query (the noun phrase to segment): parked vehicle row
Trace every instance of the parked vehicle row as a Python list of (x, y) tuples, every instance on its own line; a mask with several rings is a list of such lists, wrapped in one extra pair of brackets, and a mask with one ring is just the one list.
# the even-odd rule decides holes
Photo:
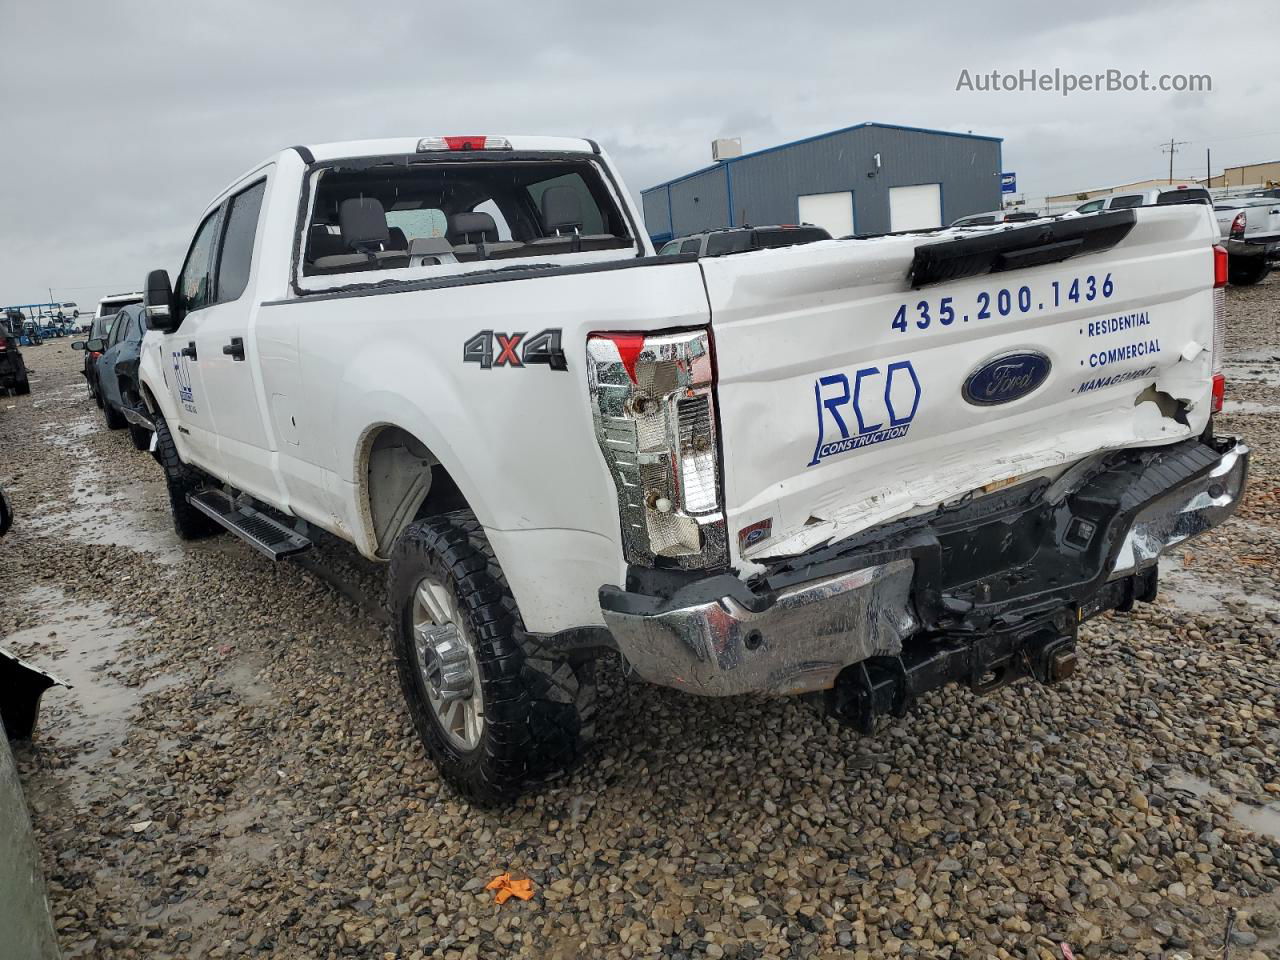
[(20, 314), (10, 313), (0, 317), (0, 389), (8, 393), (23, 395), (30, 393), (30, 383), (27, 368), (20, 347)]
[[(205, 209), (175, 282), (161, 269), (148, 275), (137, 390), (181, 538), (227, 530), (275, 560), (309, 548), (312, 527), (326, 530), (387, 565), (394, 662), (415, 728), (446, 781), (479, 803), (508, 803), (531, 781), (573, 765), (591, 738), (597, 711), (594, 659), (613, 651), (637, 677), (697, 695), (814, 694), (838, 719), (864, 730), (927, 690), (957, 682), (979, 693), (1025, 677), (1053, 684), (1075, 671), (1078, 623), (1156, 596), (1159, 555), (1230, 516), (1245, 488), (1249, 447), (1213, 431), (1225, 390), (1222, 297), (1228, 265), (1206, 205), (1167, 201), (1055, 219), (758, 249), (768, 228), (739, 228), (722, 256), (710, 250), (721, 230), (677, 240), (691, 255), (655, 256), (616, 168), (593, 141), (544, 138), (432, 137), (288, 148), (245, 173)], [(129, 409), (128, 312), (92, 352), (104, 409)]]
[(113, 430), (128, 428), (131, 440), (137, 449), (144, 450), (149, 448), (152, 436), (151, 420), (142, 401), (138, 376), (139, 354), (145, 332), (144, 309), (140, 302), (131, 302), (108, 314), (94, 318), (94, 327), (100, 323), (106, 330), (106, 335), (72, 343), (72, 349), (85, 351), (85, 375), (91, 394), (103, 412), (106, 427)]

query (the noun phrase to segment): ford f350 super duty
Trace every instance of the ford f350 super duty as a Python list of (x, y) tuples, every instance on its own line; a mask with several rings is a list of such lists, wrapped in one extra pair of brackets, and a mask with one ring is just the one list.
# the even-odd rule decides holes
[(1022, 677), (1058, 683), (1075, 670), (1077, 625), (1091, 616), (1154, 598), (1160, 554), (1229, 517), (1244, 492), (1249, 452), (1241, 440), (1215, 435), (1212, 414), (1221, 407), (1224, 259), (1207, 206), (1157, 206), (981, 229), (853, 238), (705, 259), (654, 256), (634, 206), (605, 153), (589, 140), (466, 136), (342, 143), (286, 149), (237, 179), (204, 212), (175, 283), (161, 270), (148, 276), (141, 380), (178, 533), (188, 539), (227, 527), (274, 558), (305, 549), (317, 527), (388, 563), (394, 658), (416, 730), (445, 779), (477, 803), (507, 802), (528, 782), (571, 765), (594, 731), (594, 660), (615, 651), (633, 676), (698, 695), (808, 694), (861, 730), (946, 682), (984, 691)]

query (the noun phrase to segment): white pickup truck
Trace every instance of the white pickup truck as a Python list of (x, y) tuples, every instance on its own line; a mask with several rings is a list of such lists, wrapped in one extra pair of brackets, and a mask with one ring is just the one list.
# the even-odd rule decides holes
[(1224, 260), (1204, 205), (1168, 205), (1000, 227), (827, 241), (716, 258), (654, 257), (633, 204), (605, 153), (589, 140), (474, 136), (354, 142), (286, 149), (237, 179), (204, 212), (175, 285), (164, 270), (150, 274), (141, 378), (179, 535), (194, 538), (226, 526), (274, 558), (306, 548), (319, 527), (388, 564), (394, 657), (415, 727), (445, 779), (477, 803), (509, 802), (527, 782), (571, 765), (591, 736), (595, 715), (594, 659), (613, 650), (639, 678), (699, 695), (809, 694), (862, 730), (931, 688), (957, 681), (979, 692), (1025, 676), (1052, 684), (1073, 672), (1078, 623), (1155, 597), (1159, 554), (1230, 516), (1245, 488), (1248, 447), (1214, 433), (1212, 414), (1221, 406)]

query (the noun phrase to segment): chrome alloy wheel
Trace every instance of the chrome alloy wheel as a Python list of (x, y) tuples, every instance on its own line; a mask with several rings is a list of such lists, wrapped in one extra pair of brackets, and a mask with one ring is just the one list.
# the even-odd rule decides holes
[(452, 745), (465, 751), (473, 750), (479, 744), (485, 725), (484, 707), (479, 670), (474, 649), (460, 627), (462, 618), (456, 602), (447, 588), (425, 577), (415, 589), (412, 616), (417, 665), (426, 694), (437, 723)]

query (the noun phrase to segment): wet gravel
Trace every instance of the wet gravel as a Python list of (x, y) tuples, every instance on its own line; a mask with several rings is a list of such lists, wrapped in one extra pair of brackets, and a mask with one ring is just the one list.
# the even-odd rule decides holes
[[(37, 739), (17, 752), (45, 865), (56, 925), (66, 957), (883, 957), (1061, 957), (1062, 940), (1080, 957), (1219, 957), (1232, 910), (1231, 957), (1280, 959), (1280, 583), (1280, 276), (1256, 288), (1229, 291), (1230, 406), (1218, 429), (1243, 433), (1256, 451), (1249, 498), (1232, 523), (1165, 559), (1159, 601), (1085, 626), (1080, 674), (1052, 690), (1024, 683), (980, 699), (954, 688), (927, 696), (912, 714), (862, 738), (794, 701), (701, 700), (624, 681), (614, 664), (604, 668), (600, 738), (585, 768), (496, 815), (467, 808), (440, 783), (409, 728), (379, 620), (381, 572), (341, 544), (325, 543), (305, 561), (274, 565), (228, 537), (184, 545), (172, 535), (157, 465), (103, 425), (65, 339), (26, 350), (34, 390), (29, 397), (0, 398), (0, 474), (19, 516), (1, 547), (0, 634), (5, 645), (71, 679), (75, 689), (48, 693)], [(497, 906), (482, 885), (507, 869), (533, 877), (536, 898)]]

